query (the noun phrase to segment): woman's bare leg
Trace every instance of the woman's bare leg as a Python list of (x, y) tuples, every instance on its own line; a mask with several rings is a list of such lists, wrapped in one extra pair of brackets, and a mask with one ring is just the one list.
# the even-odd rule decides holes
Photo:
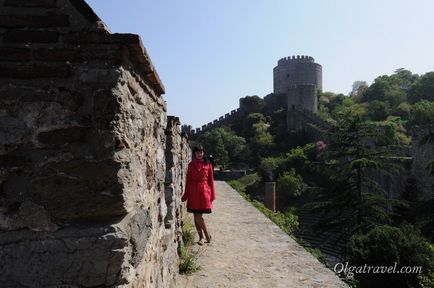
[(204, 219), (202, 214), (201, 213), (199, 219), (198, 217), (199, 223), (199, 224), (201, 227), (201, 229), (205, 235), (207, 243), (208, 242), (210, 242), (211, 238), (208, 232)]
[(194, 213), (194, 221), (197, 232), (199, 236), (199, 241), (203, 239), (203, 235), (201, 222), (200, 218), (202, 218), (202, 214), (200, 214)]

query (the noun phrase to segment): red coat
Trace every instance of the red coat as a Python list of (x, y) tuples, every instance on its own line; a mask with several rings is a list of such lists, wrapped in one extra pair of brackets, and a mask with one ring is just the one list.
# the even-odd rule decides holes
[(187, 210), (212, 210), (212, 203), (215, 199), (215, 195), (213, 173), (212, 165), (207, 163), (203, 160), (194, 159), (190, 162), (188, 166), (187, 177), (186, 181), (185, 192), (181, 199), (183, 201), (187, 200)]

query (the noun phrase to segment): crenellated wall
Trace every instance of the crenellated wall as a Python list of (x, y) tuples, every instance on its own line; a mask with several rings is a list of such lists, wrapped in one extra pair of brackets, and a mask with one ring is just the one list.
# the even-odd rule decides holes
[(233, 109), (230, 113), (226, 113), (225, 115), (218, 118), (204, 125), (200, 128), (193, 129), (191, 125), (183, 125), (181, 130), (188, 135), (196, 135), (201, 133), (207, 130), (209, 130), (226, 125), (239, 118), (241, 114), (241, 112), (239, 108), (234, 110)]
[(174, 279), (177, 272), (178, 250), (181, 241), (179, 196), (182, 192), (186, 161), (189, 157), (188, 140), (182, 136), (171, 118), (167, 119), (165, 102), (162, 96), (164, 88), (139, 37), (131, 34), (111, 34), (83, 0), (0, 0), (0, 7), (0, 278), (1, 287), (175, 287)]
[(274, 93), (277, 94), (286, 94), (288, 90), (292, 85), (307, 84), (312, 84), (316, 85), (317, 89), (322, 90), (322, 66), (314, 61), (314, 58), (309, 56), (301, 56), (297, 56), (287, 57), (283, 58), (278, 61), (278, 65), (273, 69)]

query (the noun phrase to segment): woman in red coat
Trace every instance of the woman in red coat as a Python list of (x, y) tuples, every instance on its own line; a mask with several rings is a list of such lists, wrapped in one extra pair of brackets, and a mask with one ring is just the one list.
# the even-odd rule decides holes
[(205, 243), (210, 243), (211, 237), (207, 230), (207, 228), (203, 216), (203, 212), (208, 214), (212, 212), (212, 203), (215, 199), (215, 195), (213, 173), (212, 165), (208, 161), (205, 156), (203, 146), (199, 145), (193, 148), (193, 160), (189, 163), (188, 167), (185, 192), (181, 199), (183, 201), (187, 201), (187, 211), (194, 214), (194, 218), (195, 226), (199, 236), (199, 245), (203, 245), (204, 241), (204, 235), (206, 240)]

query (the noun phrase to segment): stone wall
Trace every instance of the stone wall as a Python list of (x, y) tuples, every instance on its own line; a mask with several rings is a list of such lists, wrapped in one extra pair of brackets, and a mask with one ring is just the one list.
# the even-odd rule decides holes
[[(172, 170), (172, 181), (169, 185), (165, 164), (171, 167), (183, 161), (188, 150), (186, 141), (171, 123), (168, 128), (165, 103), (162, 96), (164, 89), (139, 37), (131, 34), (111, 34), (83, 0), (0, 0), (0, 187), (0, 282), (2, 287), (94, 287), (170, 287), (177, 272), (179, 238), (179, 203), (176, 199), (182, 191), (184, 164)], [(171, 131), (166, 148), (167, 129)], [(173, 187), (171, 199), (167, 187)]]
[(434, 144), (432, 143), (421, 144), (421, 140), (428, 136), (429, 133), (434, 133), (434, 125), (427, 125), (425, 126), (419, 126), (413, 127), (412, 132), (412, 145), (411, 152), (413, 160), (412, 165), (412, 173), (413, 177), (417, 180), (417, 185), (422, 193), (422, 197), (426, 200), (434, 198), (434, 176), (431, 170), (428, 166), (430, 161), (434, 161)]
[(318, 108), (317, 91), (317, 86), (313, 84), (302, 84), (298, 85), (294, 85), (287, 88), (287, 97), (288, 95), (287, 102), (287, 106), (289, 113), (296, 108), (303, 110), (307, 110), (311, 112), (316, 113)]
[(308, 84), (312, 84), (316, 85), (317, 89), (322, 90), (322, 66), (315, 62), (314, 58), (309, 56), (304, 56), (296, 55), (298, 56), (287, 57), (280, 59), (277, 66), (273, 70), (273, 78), (274, 94), (286, 94), (292, 85)]
[(166, 166), (165, 189), (165, 202), (168, 209), (164, 221), (166, 229), (170, 229), (168, 234), (175, 234), (180, 245), (182, 242), (182, 209), (181, 211), (182, 205), (180, 199), (184, 191), (185, 186), (186, 174), (187, 168), (192, 156), (188, 141), (188, 138), (186, 132), (181, 134), (179, 128), (180, 122), (178, 117), (170, 116), (168, 118), (168, 124), (165, 132), (166, 136)]

